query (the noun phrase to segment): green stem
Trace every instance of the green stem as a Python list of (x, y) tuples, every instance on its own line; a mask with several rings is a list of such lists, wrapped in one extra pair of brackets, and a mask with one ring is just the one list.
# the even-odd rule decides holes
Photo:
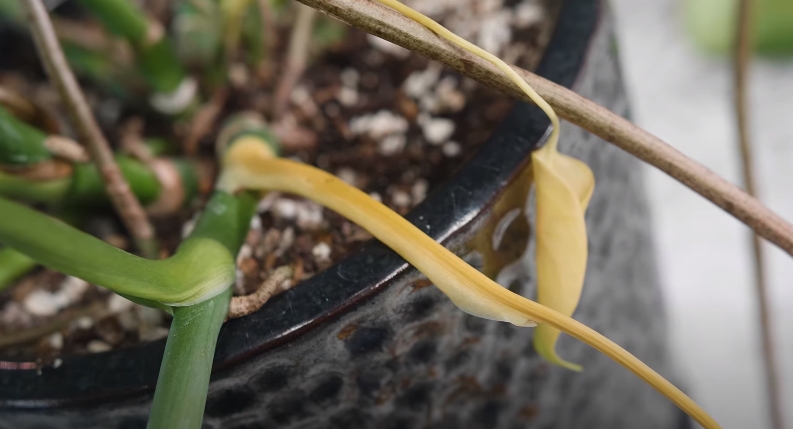
[(67, 41), (62, 41), (63, 50), (69, 64), (75, 73), (96, 83), (115, 98), (135, 102), (136, 94), (144, 85), (140, 75), (136, 70), (125, 69), (108, 57), (107, 53), (92, 50)]
[[(92, 204), (109, 202), (106, 192), (103, 178), (95, 165), (91, 164), (75, 164), (72, 177), (73, 183), (69, 193), (63, 201), (71, 204)], [(132, 158), (124, 156), (116, 156), (116, 161), (125, 179), (129, 184), (132, 191), (143, 205), (150, 203), (159, 195), (161, 186), (156, 176), (142, 163)]]
[[(71, 175), (60, 178), (45, 180), (35, 180), (0, 170), (0, 196), (21, 201), (51, 205), (62, 204), (84, 208), (93, 208), (104, 207), (110, 204), (101, 175), (94, 164), (75, 164)], [(124, 156), (117, 156), (116, 159), (122, 174), (135, 195), (143, 205), (150, 204), (160, 196), (162, 188), (158, 178), (148, 167), (138, 160)], [(186, 160), (170, 159), (178, 171), (184, 191), (184, 202), (189, 204), (200, 192), (199, 180), (203, 174), (199, 163)]]
[(47, 135), (41, 131), (29, 125), (13, 116), (8, 110), (0, 105), (0, 164), (12, 165), (16, 166), (25, 165), (25, 166), (35, 164), (50, 158), (50, 154), (45, 145)]
[(197, 237), (186, 240), (172, 257), (164, 260), (147, 260), (123, 251), (57, 220), (19, 204), (0, 198), (0, 242), (34, 259), (45, 266), (107, 288), (120, 294), (173, 306), (184, 306), (197, 303), (222, 293), (235, 278), (235, 268), (234, 259), (226, 247), (213, 239)]
[(16, 200), (32, 203), (37, 203), (50, 204), (62, 201), (68, 193), (72, 183), (72, 177), (40, 181), (22, 177), (12, 174), (0, 170), (0, 197), (4, 197)]
[[(61, 26), (56, 25), (55, 29), (61, 42), (64, 53), (70, 66), (76, 74), (94, 81), (109, 92), (113, 97), (136, 102), (136, 95), (141, 92), (143, 85), (140, 74), (137, 70), (129, 70), (128, 61), (118, 61), (118, 55), (114, 55), (106, 49), (99, 49), (95, 46), (83, 44), (65, 34)], [(26, 19), (21, 4), (21, 0), (0, 0), (0, 19), (1, 19), (23, 31), (27, 31)], [(61, 20), (62, 25), (68, 22), (72, 27), (80, 24)], [(56, 17), (53, 22), (58, 22)]]
[(272, 42), (267, 40), (267, 30), (263, 21), (259, 3), (255, 1), (248, 7), (248, 9), (242, 23), (242, 42), (245, 48), (245, 51), (248, 62), (251, 66), (256, 67), (264, 60), (266, 53), (266, 44)]
[(158, 93), (169, 94), (176, 90), (187, 77), (186, 73), (178, 62), (173, 47), (161, 28), (154, 28), (160, 24), (150, 20), (145, 13), (128, 0), (77, 0), (88, 10), (111, 32), (126, 39), (135, 49), (141, 70), (149, 83)]
[[(201, 427), (214, 354), (218, 333), (227, 313), (231, 295), (231, 288), (227, 288), (224, 292), (209, 300), (192, 306), (174, 309), (174, 319), (170, 329), (148, 424), (148, 429), (197, 429)], [(230, 253), (236, 254), (244, 241), (256, 206), (255, 194), (245, 193), (235, 196), (222, 192), (215, 192), (189, 239), (209, 239), (223, 244)]]
[(191, 67), (203, 69), (210, 66), (219, 60), (222, 35), (222, 22), (220, 18), (220, 11), (217, 0), (182, 0), (177, 5), (172, 26), (174, 34), (175, 46), (180, 60)]
[(37, 266), (36, 262), (30, 258), (10, 248), (0, 249), (0, 291), (3, 291), (21, 277)]
[(174, 309), (174, 318), (170, 329), (162, 362), (147, 429), (197, 429), (201, 428), (215, 348), (219, 332), (227, 313), (232, 290), (228, 288), (220, 295), (196, 305)]

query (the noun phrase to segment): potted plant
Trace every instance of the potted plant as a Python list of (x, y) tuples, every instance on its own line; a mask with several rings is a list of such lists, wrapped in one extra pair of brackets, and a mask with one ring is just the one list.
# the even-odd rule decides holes
[[(267, 424), (369, 426), (378, 424), (412, 426), (428, 421), (431, 424), (461, 425), (461, 421), (484, 426), (507, 424), (515, 418), (575, 425), (578, 418), (612, 427), (638, 423), (664, 426), (677, 423), (679, 414), (666, 402), (658, 402), (644, 385), (631, 390), (631, 380), (611, 390), (608, 384), (599, 383), (611, 399), (617, 394), (633, 401), (637, 421), (623, 409), (598, 407), (591, 415), (567, 383), (587, 383), (585, 378), (554, 372), (528, 346), (529, 331), (508, 329), (463, 315), (435, 289), (416, 279), (405, 262), (380, 244), (369, 244), (337, 265), (273, 299), (265, 309), (229, 323), (218, 339), (215, 381), (210, 385), (206, 425), (232, 428)], [(264, 157), (251, 164), (257, 150), (247, 139), (270, 140), (246, 121), (226, 142), (231, 144), (225, 157), (219, 190), (191, 236), (172, 259), (138, 269), (152, 271), (147, 283), (125, 276), (127, 271), (109, 272), (107, 265), (124, 267), (132, 261), (127, 256), (101, 255), (103, 247), (96, 244), (93, 269), (73, 268), (81, 264), (58, 244), (28, 243), (34, 228), (71, 237), (74, 243), (89, 242), (74, 232), (7, 202), (1, 209), (20, 221), (27, 216), (30, 224), (20, 233), (6, 226), (3, 241), (35, 255), (43, 262), (97, 281), (152, 305), (171, 305), (176, 316), (156, 395), (168, 395), (166, 401), (154, 399), (153, 420), (172, 414), (158, 412), (158, 407), (184, 407), (179, 396), (197, 396), (204, 405), (200, 390), (189, 388), (202, 380), (183, 378), (191, 373), (171, 366), (208, 360), (214, 347), (215, 328), (227, 309), (215, 304), (228, 302), (228, 290), (206, 300), (230, 274), (218, 265), (226, 254), (198, 240), (211, 238), (235, 254), (252, 211), (252, 196), (232, 194), (243, 182), (245, 187), (288, 190), (310, 195), (343, 213), (356, 194), (335, 179), (287, 161), (267, 161)], [(535, 108), (518, 104), (501, 128), (465, 168), (414, 211), (411, 219), (425, 233), (463, 253), (477, 249), (483, 256), (483, 269), (495, 274), (522, 252), (527, 227), (523, 216), (527, 193), (528, 157), (545, 138), (549, 123)], [(64, 357), (52, 365), (32, 371), (28, 365), (18, 365), (2, 381), (12, 394), (6, 400), (7, 416), (14, 425), (63, 424), (65, 418), (80, 426), (144, 425), (162, 343), (85, 357)], [(623, 153), (584, 133), (577, 142), (591, 142), (586, 151), (573, 142), (567, 150), (587, 160), (601, 180), (611, 180), (620, 192), (595, 194), (590, 215), (591, 252), (589, 282), (599, 283), (595, 266), (609, 273), (613, 266), (618, 276), (647, 277), (647, 289), (633, 291), (632, 302), (604, 312), (601, 306), (579, 314), (603, 330), (620, 325), (616, 335), (647, 350), (645, 360), (659, 359), (652, 367), (663, 367), (661, 336), (648, 336), (648, 330), (660, 319), (647, 232), (626, 226), (644, 213), (638, 186), (638, 166)], [(624, 110), (606, 16), (598, 2), (568, 0), (561, 11), (556, 31), (538, 72), (564, 85), (579, 84), (578, 90)], [(505, 308), (479, 307), (437, 273), (427, 275), (462, 309), (519, 324), (531, 323), (533, 319), (565, 330), (607, 352), (706, 423), (710, 421), (681, 393), (670, 393), (670, 384), (603, 340), (592, 340), (594, 333), (535, 306), (522, 322)], [(317, 2), (315, 6), (405, 45), (422, 30), (423, 42), (411, 47), (437, 58), (449, 49), (426, 35), (423, 29), (411, 34), (393, 15), (394, 25), (371, 17), (366, 4), (345, 10), (343, 2)], [(433, 271), (433, 262), (425, 262), (409, 248), (405, 236), (426, 244), (420, 231), (405, 229), (404, 237), (385, 228), (383, 233), (365, 214), (351, 216), (417, 266)], [(497, 79), (476, 62), (454, 54), (443, 61), (498, 85)], [(565, 355), (591, 367), (607, 366), (592, 351), (561, 343)], [(195, 269), (199, 288), (153, 287)], [(115, 397), (110, 414), (98, 418), (85, 412), (95, 398)], [(748, 223), (763, 223), (745, 214), (730, 194), (721, 202)], [(203, 335), (207, 338), (180, 337), (190, 324), (209, 323)], [(695, 189), (705, 189), (717, 182), (695, 176), (684, 180)], [(606, 286), (586, 289), (606, 301), (614, 299)], [(349, 194), (310, 194), (315, 189), (347, 189)], [(141, 57), (158, 44), (148, 42), (134, 45)], [(622, 123), (591, 126), (603, 133), (605, 128), (619, 134)], [(764, 233), (784, 246), (784, 235), (772, 228)], [(592, 373), (596, 380), (621, 378), (608, 371)], [(554, 150), (559, 126), (552, 127), (549, 147)], [(267, 165), (291, 178), (291, 182), (257, 165)], [(389, 224), (403, 225), (400, 217), (387, 217)], [(177, 357), (190, 349), (202, 356)], [(46, 413), (29, 409), (64, 405), (60, 408), (48, 408)], [(548, 390), (534, 391), (546, 379)], [(180, 95), (184, 78), (175, 79)], [(501, 288), (481, 289), (504, 295)], [(649, 151), (645, 159), (664, 155)], [(554, 391), (571, 402), (560, 402)], [(581, 398), (594, 393), (581, 389)], [(549, 85), (540, 90), (547, 97)]]

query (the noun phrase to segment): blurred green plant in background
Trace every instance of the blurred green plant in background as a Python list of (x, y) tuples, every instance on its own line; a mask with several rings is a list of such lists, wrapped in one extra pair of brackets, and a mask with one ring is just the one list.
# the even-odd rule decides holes
[[(686, 30), (697, 46), (709, 52), (717, 54), (727, 54), (733, 45), (735, 30), (738, 21), (737, 12), (737, 0), (685, 0), (684, 9)], [(754, 0), (754, 48), (757, 53), (774, 56), (786, 56), (793, 55), (793, 0)]]

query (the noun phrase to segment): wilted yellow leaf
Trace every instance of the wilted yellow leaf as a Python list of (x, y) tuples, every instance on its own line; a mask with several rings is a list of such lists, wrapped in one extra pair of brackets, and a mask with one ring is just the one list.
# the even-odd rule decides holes
[(579, 300), (586, 266), (587, 244), (584, 214), (594, 187), (594, 178), (588, 167), (582, 162), (558, 153), (556, 147), (559, 135), (559, 120), (552, 108), (508, 65), (496, 57), (457, 36), (430, 19), (394, 0), (377, 0), (426, 26), (440, 36), (489, 61), (499, 68), (549, 116), (553, 128), (546, 146), (534, 153), (532, 159), (537, 189), (537, 242), (539, 304), (498, 285), (391, 210), (359, 190), (332, 176), (315, 168), (287, 160), (271, 158), (274, 154), (256, 141), (238, 142), (226, 153), (222, 175), (218, 183), (217, 189), (233, 192), (241, 188), (289, 192), (309, 198), (341, 214), (363, 227), (421, 271), (462, 310), (483, 318), (506, 321), (519, 326), (541, 325), (535, 334), (535, 346), (546, 359), (571, 369), (580, 369), (580, 366), (563, 361), (554, 352), (560, 330), (592, 346), (635, 374), (666, 396), (706, 429), (720, 429), (718, 423), (681, 391), (638, 359), (607, 338), (570, 317)]
[[(579, 303), (585, 275), (587, 259), (587, 238), (584, 214), (594, 188), (595, 180), (590, 168), (581, 161), (559, 153), (556, 148), (556, 142), (552, 141), (532, 154), (532, 163), (534, 171), (536, 196), (536, 256), (538, 295), (537, 302), (570, 317)], [(572, 370), (581, 371), (581, 366), (562, 360), (555, 352), (555, 346), (561, 331), (548, 325), (538, 325), (534, 335), (534, 346), (538, 353), (548, 361)]]
[[(678, 389), (646, 365), (616, 344), (572, 318), (514, 293), (499, 285), (465, 262), (399, 215), (358, 189), (319, 169), (290, 160), (277, 158), (268, 144), (259, 142), (261, 135), (237, 139), (224, 158), (223, 172), (216, 188), (229, 192), (245, 189), (288, 192), (306, 197), (345, 216), (365, 229), (399, 254), (423, 273), (459, 307), (470, 314), (488, 319), (504, 321), (520, 326), (546, 325), (564, 332), (594, 347), (637, 375), (669, 398), (706, 428), (712, 429), (719, 428), (718, 424), (694, 402)], [(573, 183), (582, 184), (586, 181), (573, 179)], [(588, 196), (583, 192), (572, 195)], [(585, 189), (576, 185), (574, 189)]]

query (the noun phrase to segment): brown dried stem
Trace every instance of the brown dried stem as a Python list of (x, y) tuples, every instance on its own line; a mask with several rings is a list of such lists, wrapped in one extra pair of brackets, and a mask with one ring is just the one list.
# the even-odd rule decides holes
[(35, 328), (3, 333), (0, 337), (0, 349), (16, 346), (32, 342), (44, 336), (60, 330), (66, 327), (72, 322), (83, 317), (89, 317), (94, 320), (99, 320), (111, 313), (103, 302), (98, 302), (84, 307), (70, 308), (58, 313), (53, 319)]
[(228, 99), (229, 92), (228, 87), (225, 86), (215, 89), (208, 102), (201, 107), (191, 120), (185, 137), (182, 145), (184, 153), (189, 156), (195, 156), (198, 151), (200, 141), (209, 134), (217, 122)]
[(316, 14), (316, 10), (301, 4), (295, 4), (298, 8), (297, 17), (292, 30), (286, 61), (286, 65), (284, 70), (281, 74), (282, 77), (276, 90), (275, 101), (274, 116), (277, 120), (282, 115), (286, 108), (292, 91), (304, 72), (308, 58), (311, 39)]
[[(753, 48), (753, 0), (739, 0), (737, 27), (734, 49), (734, 105), (738, 137), (738, 147), (740, 155), (743, 184), (748, 194), (757, 198), (757, 189), (753, 163), (753, 154), (749, 126), (747, 93), (749, 69)], [(779, 374), (774, 344), (767, 279), (761, 238), (754, 232), (751, 237), (755, 290), (760, 325), (765, 377), (771, 426), (774, 429), (785, 429), (778, 382)]]
[[(560, 117), (587, 130), (663, 171), (720, 207), (789, 254), (793, 256), (793, 226), (745, 192), (658, 138), (616, 114), (570, 90), (517, 67), (513, 66), (523, 79), (552, 106)], [(297, 0), (344, 22), (442, 63), (463, 74), (512, 97), (527, 101), (528, 97), (492, 64), (461, 49), (442, 39), (420, 24), (379, 3), (363, 0)]]
[(271, 297), (284, 290), (289, 286), (284, 287), (285, 282), (289, 282), (293, 274), (292, 268), (288, 266), (283, 266), (276, 269), (271, 276), (264, 281), (255, 292), (249, 295), (238, 297), (233, 297), (230, 303), (228, 315), (228, 319), (243, 317), (260, 309)]
[(66, 60), (54, 30), (47, 10), (41, 0), (25, 0), (23, 3), (26, 9), (32, 33), (41, 57), (52, 83), (58, 90), (81, 140), (86, 144), (89, 153), (104, 178), (106, 189), (113, 204), (142, 253), (148, 257), (157, 257), (157, 248), (153, 229), (143, 209), (121, 173), (108, 143), (95, 120), (82, 91), (77, 82)]
[(273, 56), (277, 47), (278, 34), (276, 21), (270, 0), (257, 0), (258, 8), (263, 26), (264, 38), (264, 54), (261, 63), (257, 66), (260, 79), (263, 76), (269, 76), (272, 71), (273, 61)]

